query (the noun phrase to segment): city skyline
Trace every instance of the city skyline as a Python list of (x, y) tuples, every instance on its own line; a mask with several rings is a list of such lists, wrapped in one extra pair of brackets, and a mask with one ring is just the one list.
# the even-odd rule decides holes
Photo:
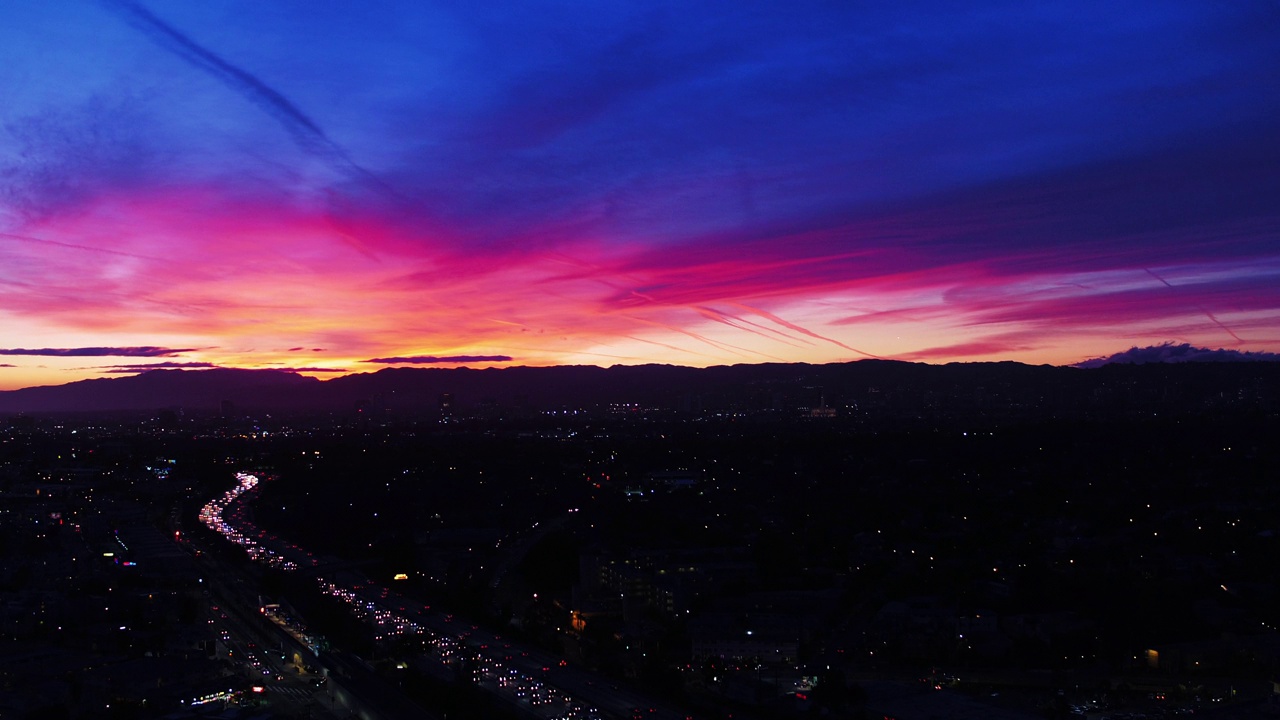
[(326, 377), (387, 367), (666, 363), (695, 366), (764, 362), (838, 362), (871, 357), (930, 362), (994, 360), (1070, 364), (1136, 347), (1175, 343), (1256, 353), (1280, 352), (1280, 13), (1273, 4), (1148, 3), (1140, 6), (983, 4), (958, 11), (927, 3), (868, 9), (810, 3), (792, 7), (563, 3), (487, 10), (398, 3), (367, 9), (345, 5), (111, 2), (11, 7), (0, 39), (0, 323), (0, 390), (166, 367), (281, 368)]

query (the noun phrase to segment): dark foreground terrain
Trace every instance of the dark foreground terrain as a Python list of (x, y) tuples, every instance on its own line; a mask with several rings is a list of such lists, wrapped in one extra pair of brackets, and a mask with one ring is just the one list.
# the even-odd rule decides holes
[[(846, 387), (838, 391), (802, 379), (759, 390), (738, 409), (698, 407), (686, 394), (667, 405), (617, 402), (546, 408), (444, 398), (408, 409), (366, 403), (342, 413), (272, 416), (222, 406), (217, 414), (174, 409), (130, 416), (21, 416), (9, 420), (0, 445), (0, 717), (188, 717), (230, 704), (281, 717), (398, 716), (397, 703), (439, 716), (590, 717), (593, 704), (624, 696), (618, 707), (594, 707), (597, 718), (676, 712), (696, 717), (1152, 717), (1194, 712), (1225, 717), (1262, 716), (1274, 707), (1273, 682), (1280, 678), (1280, 416), (1272, 371), (1187, 373), (1171, 383), (1168, 369), (1136, 369), (1071, 379), (1071, 391), (961, 385)], [(342, 578), (368, 594), (418, 609), (409, 632), (386, 632), (337, 594), (323, 592), (316, 578)], [(226, 510), (226, 526), (248, 530), (277, 559), (260, 563), (197, 517), (201, 508), (253, 472), (262, 482)], [(272, 638), (285, 625), (314, 646), (293, 652), (288, 638)], [(559, 681), (566, 698), (546, 699)], [(226, 694), (193, 709), (193, 699)]]

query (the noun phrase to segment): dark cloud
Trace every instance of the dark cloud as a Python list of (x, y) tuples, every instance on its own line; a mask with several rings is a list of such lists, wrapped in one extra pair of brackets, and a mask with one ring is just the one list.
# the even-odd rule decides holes
[(1199, 362), (1280, 362), (1280, 353), (1241, 351), (1233, 349), (1213, 349), (1194, 347), (1188, 343), (1176, 344), (1170, 341), (1159, 345), (1144, 347), (1132, 347), (1128, 350), (1106, 357), (1087, 360), (1073, 365), (1080, 368), (1094, 368), (1113, 363), (1135, 364)]
[(487, 362), (511, 362), (513, 358), (505, 355), (483, 356), (467, 356), (446, 356), (442, 357), (432, 356), (416, 356), (375, 358), (362, 361), (366, 363), (387, 364), (441, 364)]
[[(219, 369), (228, 367), (207, 362), (163, 362), (159, 363), (108, 366), (104, 368), (94, 368), (108, 374), (129, 374), (145, 372), (158, 369), (190, 369), (194, 370), (211, 369)], [(318, 367), (282, 367), (277, 369), (284, 372), (301, 373), (348, 373), (350, 369)]]
[(108, 357), (112, 356), (127, 357), (174, 357), (183, 353), (195, 351), (197, 348), (170, 348), (150, 346), (140, 346), (138, 347), (92, 347), (70, 348), (41, 348), (37, 349), (17, 348), (0, 348), (0, 355), (19, 356), (80, 357)]
[(100, 371), (110, 374), (128, 374), (144, 372), (157, 369), (211, 369), (221, 367), (208, 362), (160, 362), (160, 363), (106, 366)]

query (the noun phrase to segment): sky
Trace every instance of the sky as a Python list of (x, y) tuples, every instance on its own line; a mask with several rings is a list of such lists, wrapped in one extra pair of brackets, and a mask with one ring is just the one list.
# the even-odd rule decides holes
[(1253, 352), (1280, 352), (1280, 4), (1273, 2), (749, 2), (454, 2), (18, 0), (5, 6), (0, 48), (0, 390), (122, 375), (156, 367), (283, 368), (321, 377), (393, 367), (840, 362), (873, 357), (936, 363), (1005, 360), (1062, 365), (1162, 342)]

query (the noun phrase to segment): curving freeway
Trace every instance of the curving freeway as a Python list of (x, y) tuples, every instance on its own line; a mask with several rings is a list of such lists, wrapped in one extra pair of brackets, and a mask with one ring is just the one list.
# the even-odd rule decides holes
[[(289, 572), (305, 568), (318, 572), (315, 579), (321, 592), (343, 601), (351, 614), (369, 625), (377, 642), (408, 636), (422, 637), (426, 650), (411, 661), (420, 663), (424, 671), (444, 677), (463, 677), (530, 717), (569, 720), (689, 720), (693, 715), (584, 669), (539, 649), (523, 645), (402, 596), (350, 569), (326, 573), (319, 560), (305, 549), (264, 532), (251, 522), (248, 504), (260, 489), (262, 480), (256, 475), (238, 472), (235, 487), (206, 503), (198, 514), (201, 522), (229, 541), (239, 545), (256, 562)], [(295, 628), (289, 635), (306, 644), (325, 663), (328, 657)]]

